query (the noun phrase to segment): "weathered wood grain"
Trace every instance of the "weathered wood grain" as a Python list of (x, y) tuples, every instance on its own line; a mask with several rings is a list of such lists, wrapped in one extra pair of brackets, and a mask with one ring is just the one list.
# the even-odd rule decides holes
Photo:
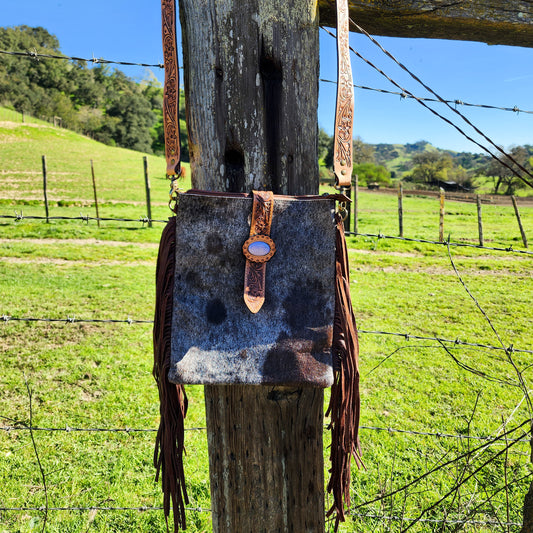
[[(184, 72), (193, 186), (207, 190), (249, 191), (256, 187), (286, 194), (315, 194), (318, 190), (317, 135), (318, 70), (318, 18), (316, 0), (180, 0), (184, 56)], [(260, 386), (212, 385), (205, 387), (214, 532), (222, 533), (323, 532), (325, 526), (322, 428), (323, 424), (323, 390), (314, 388), (289, 388)]]
[(316, 388), (272, 388), (261, 386), (205, 386), (213, 520), (214, 532), (271, 533), (275, 532), (294, 533), (319, 533), (324, 531), (324, 491), (322, 430), (323, 390)]
[(199, 0), (195, 2), (182, 0), (180, 6), (184, 51), (184, 70), (192, 175), (196, 186), (205, 189), (229, 190), (234, 192), (249, 191), (252, 187), (270, 189), (275, 193), (308, 194), (318, 192), (317, 135), (318, 54), (318, 21), (315, 0), (280, 1)]
[[(351, 18), (371, 34), (385, 36), (448, 39), (484, 42), (490, 44), (499, 44), (529, 47), (533, 47), (533, 2), (528, 0), (368, 0), (349, 0)], [(335, 26), (335, 0), (319, 0), (320, 24)]]

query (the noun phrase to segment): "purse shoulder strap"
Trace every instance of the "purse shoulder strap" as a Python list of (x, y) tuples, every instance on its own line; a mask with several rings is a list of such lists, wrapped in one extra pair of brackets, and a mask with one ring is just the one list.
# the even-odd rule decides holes
[(181, 172), (180, 152), (179, 109), (179, 68), (177, 51), (176, 26), (176, 17), (175, 0), (161, 0), (162, 12), (162, 32), (165, 76), (163, 106), (163, 114), (165, 145), (165, 152), (167, 164), (166, 176), (179, 176)]
[(349, 11), (348, 0), (336, 0), (337, 20), (337, 91), (334, 136), (334, 171), (337, 188), (347, 188), (351, 186), (351, 177), (353, 169), (353, 160), (352, 156), (353, 144), (353, 130), (354, 96), (349, 44)]
[[(353, 86), (349, 45), (349, 15), (348, 0), (336, 0), (337, 20), (337, 59), (338, 63), (337, 82), (337, 93), (334, 134), (334, 171), (337, 189), (350, 187), (353, 167), (352, 152), (352, 146), (354, 102)], [(178, 113), (179, 109), (179, 71), (176, 36), (176, 17), (175, 0), (161, 0), (162, 10), (162, 28), (165, 75), (163, 113), (165, 141), (165, 151), (168, 176), (179, 176), (181, 171), (180, 162), (180, 138)]]

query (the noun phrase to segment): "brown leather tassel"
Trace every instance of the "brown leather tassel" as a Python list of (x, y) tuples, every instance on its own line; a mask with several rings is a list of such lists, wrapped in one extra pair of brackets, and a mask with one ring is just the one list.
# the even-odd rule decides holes
[(335, 314), (332, 348), (335, 378), (331, 391), (330, 403), (326, 414), (331, 416), (329, 427), (332, 432), (330, 479), (327, 488), (328, 492), (333, 493), (334, 503), (326, 515), (329, 516), (335, 513), (335, 531), (337, 531), (340, 521), (345, 522), (345, 508), (350, 507), (351, 458), (353, 457), (358, 467), (362, 465), (360, 453), (358, 434), (360, 410), (358, 357), (359, 348), (356, 324), (351, 302), (349, 279), (349, 263), (342, 219), (337, 215), (336, 246)]
[(160, 405), (160, 423), (156, 439), (154, 455), (154, 465), (156, 469), (156, 481), (161, 477), (161, 483), (164, 496), (163, 506), (168, 531), (168, 517), (170, 513), (170, 500), (172, 500), (175, 532), (186, 527), (185, 506), (189, 502), (185, 484), (183, 463), (184, 445), (184, 421), (187, 410), (187, 399), (183, 386), (170, 383), (167, 377), (170, 364), (171, 336), (175, 258), (175, 240), (176, 226), (175, 217), (172, 217), (163, 231), (160, 243), (156, 271), (156, 305), (153, 330), (154, 360), (153, 374), (158, 386)]

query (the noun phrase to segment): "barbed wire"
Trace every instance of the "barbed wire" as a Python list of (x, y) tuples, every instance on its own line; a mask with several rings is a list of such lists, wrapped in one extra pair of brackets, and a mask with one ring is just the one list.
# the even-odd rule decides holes
[[(113, 507), (92, 506), (84, 507), (48, 507), (48, 511), (137, 511), (141, 512), (158, 511), (163, 511), (163, 506)], [(481, 520), (466, 520), (443, 518), (422, 518), (417, 521), (427, 523), (441, 523), (469, 525), (487, 525), (520, 526), (523, 524), (516, 522), (500, 522), (492, 520), (483, 521)], [(409, 521), (413, 518), (398, 516), (390, 516), (372, 513), (350, 513), (352, 517), (375, 519), (391, 521)], [(7, 512), (40, 511), (44, 511), (45, 507), (0, 507), (0, 511)], [(200, 513), (212, 513), (211, 509), (199, 507), (186, 507), (185, 511)]]
[[(114, 64), (128, 66), (133, 66), (150, 67), (164, 69), (164, 63), (144, 63), (121, 61), (93, 57), (89, 58), (85, 58), (74, 56), (69, 56), (39, 53), (35, 50), (27, 51), (16, 51), (0, 50), (0, 54), (8, 55), (39, 60), (40, 58), (79, 61), (96, 64)], [(521, 109), (517, 106), (509, 107), (505, 107), (487, 104), (476, 104), (465, 102), (459, 99), (445, 100), (444, 102), (451, 104), (469, 107), (476, 107), (485, 109), (498, 110), (517, 113), (533, 114), (533, 111)], [(400, 92), (354, 84), (354, 88), (372, 91), (380, 93), (400, 96), (402, 98), (409, 98), (418, 99), (429, 102), (444, 103), (440, 100), (430, 98), (416, 97), (404, 92)], [(320, 82), (335, 84), (337, 81), (320, 78)]]
[[(380, 233), (376, 234), (345, 231), (345, 235), (357, 236), (384, 239), (389, 239), (428, 244), (458, 247), (465, 247), (474, 248), (482, 250), (504, 252), (516, 254), (533, 255), (533, 251), (517, 249), (514, 249), (512, 245), (504, 248), (500, 247), (495, 247), (483, 246), (476, 244), (447, 241), (437, 241), (428, 239), (414, 238), (387, 235)], [(130, 218), (94, 217), (81, 215), (77, 217), (57, 216), (35, 216), (33, 215), (27, 216), (22, 213), (15, 213), (15, 215), (0, 215), (0, 219), (13, 221), (32, 220), (44, 221), (49, 220), (76, 220), (88, 222), (93, 221), (132, 222), (138, 222), (143, 224), (151, 222), (162, 223), (166, 224), (168, 220), (151, 219), (147, 217), (140, 217), (136, 219)]]
[[(520, 169), (525, 174), (533, 179), (533, 174), (515, 159), (513, 155), (509, 153), (492, 141), (492, 139), (476, 126), (464, 115), (455, 107), (453, 107), (434, 90), (424, 82), (400, 61), (388, 50), (364, 29), (351, 18), (349, 18), (349, 22), (355, 29), (363, 34), (387, 56), (414, 80), (460, 118), (495, 149)], [(501, 160), (488, 149), (476, 141), (471, 138), (465, 133), (454, 123), (446, 119), (437, 113), (418, 99), (419, 102), (442, 119), (445, 120), (464, 136), (486, 151), (488, 154), (507, 168), (517, 177), (529, 186), (533, 188), (533, 184), (507, 163)], [(409, 94), (413, 94), (402, 88), (387, 75), (383, 73), (387, 79), (397, 87)], [(350, 47), (355, 54), (381, 73), (376, 67)]]
[[(455, 107), (450, 106), (438, 93), (425, 83), (402, 63), (389, 51), (385, 48), (363, 28), (354, 21), (353, 19), (349, 18), (350, 24), (363, 34), (385, 54), (412, 78), (460, 118), (496, 150), (514, 164), (520, 170), (526, 175), (533, 179), (533, 174), (523, 165), (515, 159), (513, 155), (509, 153), (492, 141), (492, 139), (476, 126), (464, 115)], [(533, 188), (533, 181), (529, 181), (507, 162), (500, 159), (486, 147), (472, 138), (462, 130), (453, 122), (440, 114), (416, 97), (409, 91), (403, 88), (398, 84), (389, 76), (361, 55), (354, 49), (350, 46), (350, 50), (381, 74), (403, 92), (410, 94), (424, 107), (456, 129), (459, 133), (485, 151), (494, 159), (504, 166), (523, 182)]]
[[(42, 512), (46, 510), (51, 511), (138, 511), (142, 512), (149, 511), (159, 511), (163, 510), (163, 507), (153, 506), (123, 507), (105, 507), (99, 506), (77, 507), (48, 507), (42, 506), (40, 507), (0, 507), (0, 511), (40, 511)], [(200, 512), (211, 513), (211, 509), (199, 507), (185, 507), (186, 511), (202, 513)]]
[(125, 319), (80, 319), (75, 316), (67, 316), (67, 318), (48, 318), (26, 317), (16, 317), (4, 314), (5, 315), (0, 315), (0, 320), (5, 323), (13, 321), (26, 322), (39, 322), (62, 323), (68, 323), (72, 324), (77, 323), (116, 323), (139, 324), (153, 324), (153, 320), (137, 320), (129, 318)]
[[(448, 433), (399, 429), (388, 427), (366, 426), (362, 425), (359, 429), (371, 431), (384, 432), (391, 434), (396, 433), (417, 436), (424, 436), (442, 439), (489, 441), (493, 444), (499, 444), (503, 442), (518, 441), (529, 442), (528, 438), (505, 439), (492, 436), (473, 435), (463, 434), (452, 434)], [(153, 433), (159, 431), (155, 428), (76, 428), (67, 426), (63, 427), (48, 428), (44, 427), (30, 427), (26, 425), (18, 424), (19, 425), (0, 426), (0, 431), (4, 431), (8, 433), (13, 431), (28, 431), (30, 430), (50, 433), (55, 432), (75, 433), (77, 432), (100, 433)], [(183, 429), (186, 431), (206, 431), (208, 427), (192, 427)]]
[(140, 217), (136, 219), (128, 218), (100, 217), (94, 217), (87, 215), (82, 215), (80, 212), (80, 216), (76, 217), (68, 216), (50, 216), (24, 215), (22, 212), (20, 213), (15, 212), (15, 215), (0, 215), (0, 219), (19, 221), (24, 220), (37, 220), (41, 221), (54, 220), (78, 220), (87, 222), (92, 221), (103, 221), (126, 222), (139, 222), (143, 224), (154, 222), (167, 224), (168, 220), (159, 220), (146, 217)]
[[(446, 99), (442, 101), (435, 98), (423, 97), (419, 97), (403, 92), (388, 90), (380, 88), (376, 88), (368, 86), (353, 84), (354, 88), (386, 94), (399, 96), (403, 99), (408, 99), (421, 100), (427, 102), (452, 104), (457, 106), (474, 107), (486, 109), (507, 111), (508, 112), (513, 112), (517, 114), (522, 113), (529, 114), (533, 114), (533, 110), (525, 110), (517, 106), (509, 107), (504, 107), (486, 104), (476, 104), (463, 101), (459, 99), (450, 100)], [(319, 81), (325, 83), (337, 85), (336, 81), (323, 78), (320, 78)]]
[(54, 59), (74, 61), (79, 61), (96, 64), (113, 64), (127, 66), (132, 66), (151, 67), (164, 69), (164, 63), (159, 63), (153, 64), (133, 62), (112, 60), (101, 58), (91, 57), (93, 58), (85, 58), (73, 56), (56, 55), (37, 52), (36, 49), (25, 51), (16, 51), (0, 50), (0, 54), (29, 58), (37, 61), (41, 58), (48, 59)]
[(404, 237), (387, 235), (380, 233), (376, 234), (345, 231), (346, 235), (366, 237), (381, 239), (388, 239), (428, 244), (458, 247), (465, 247), (474, 248), (482, 250), (503, 252), (516, 254), (533, 255), (533, 251), (517, 249), (514, 249), (512, 245), (504, 248), (500, 247), (491, 247), (474, 244), (448, 241), (438, 241), (426, 239)]
[[(502, 522), (494, 520), (489, 520), (485, 521), (479, 520), (452, 519), (446, 518), (422, 518), (417, 521), (423, 523), (443, 523), (455, 525), (484, 525), (491, 526), (489, 525), (504, 526), (521, 526), (521, 523), (513, 522)], [(366, 518), (390, 521), (412, 521), (413, 518), (405, 516), (398, 516), (394, 515), (390, 516), (372, 513), (350, 513), (350, 516), (361, 518)]]
[[(380, 331), (359, 329), (358, 333), (363, 334), (374, 335), (395, 336), (403, 338), (407, 341), (412, 340), (417, 340), (432, 341), (460, 346), (464, 346), (503, 351), (507, 353), (520, 353), (533, 354), (533, 350), (516, 348), (512, 344), (508, 347), (463, 341), (458, 338), (454, 339), (448, 339), (440, 337), (436, 337), (417, 335), (409, 333)], [(12, 322), (38, 322), (61, 323), (73, 324), (76, 323), (108, 323), (141, 324), (153, 324), (153, 320), (139, 320), (129, 318), (125, 319), (88, 319), (78, 318), (74, 315), (66, 318), (19, 317), (3, 314), (0, 318), (4, 323)]]
[(481, 343), (476, 343), (463, 341), (457, 338), (455, 339), (448, 339), (403, 333), (380, 331), (358, 330), (358, 333), (366, 334), (395, 336), (402, 337), (406, 340), (420, 340), (435, 341), (440, 343), (453, 344), (459, 346), (466, 346), (494, 350), (498, 350), (513, 353), (522, 353), (533, 354), (533, 350), (523, 349), (518, 349), (511, 345), (507, 347), (497, 346)]

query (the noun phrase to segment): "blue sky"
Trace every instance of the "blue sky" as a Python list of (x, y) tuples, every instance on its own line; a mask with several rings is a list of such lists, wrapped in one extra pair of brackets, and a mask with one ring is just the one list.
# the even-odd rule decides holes
[[(72, 0), (2, 0), (0, 26), (28, 25), (44, 27), (59, 38), (63, 54), (147, 63), (162, 62), (159, 2), (143, 0), (92, 0), (86, 3)], [(472, 103), (533, 110), (533, 49), (504, 46), (491, 46), (481, 43), (420, 39), (382, 38), (378, 40), (400, 60), (444, 98)], [(439, 147), (459, 151), (482, 151), (414, 101), (356, 88), (356, 107), (354, 133), (369, 143), (406, 143), (424, 139)], [(516, 144), (533, 144), (533, 114), (459, 107), (461, 111), (497, 144), (507, 147)], [(364, 36), (352, 33), (351, 43), (361, 54), (377, 65), (401, 85), (418, 96), (428, 96), (424, 89), (411, 80)], [(389, 90), (398, 90), (359, 59), (352, 56), (354, 83)], [(335, 93), (334, 84), (320, 83), (319, 125), (332, 133)], [(334, 39), (321, 30), (321, 78), (334, 80), (336, 67)], [(141, 80), (148, 73), (141, 67), (119, 67), (130, 76)], [(443, 112), (463, 129), (469, 128), (440, 104), (433, 104), (434, 108)], [(162, 80), (162, 72), (154, 68), (154, 74)]]

